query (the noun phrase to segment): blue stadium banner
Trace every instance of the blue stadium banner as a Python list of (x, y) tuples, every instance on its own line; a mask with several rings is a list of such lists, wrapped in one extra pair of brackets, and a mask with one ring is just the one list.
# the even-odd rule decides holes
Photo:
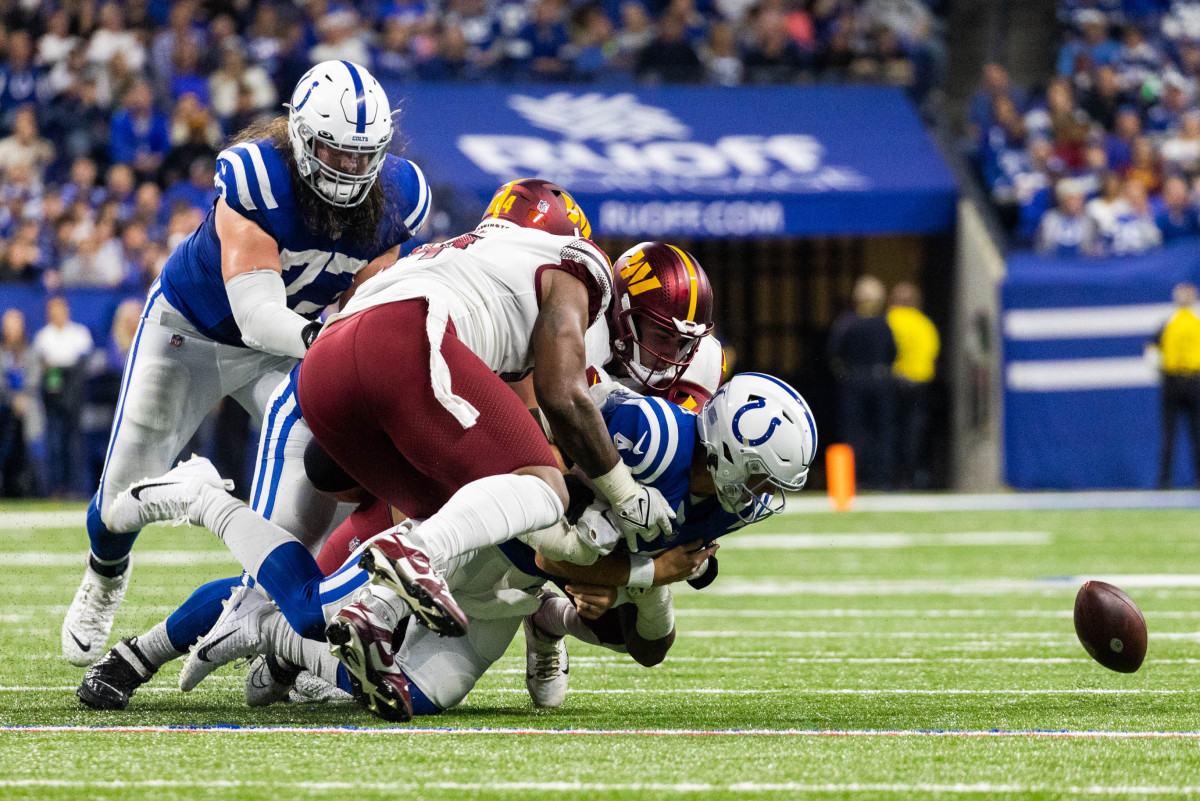
[[(1005, 456), (1007, 479), (1012, 486), (1024, 489), (1148, 488), (1156, 483), (1160, 444), (1159, 375), (1146, 350), (1172, 312), (1172, 286), (1181, 281), (1200, 282), (1200, 247), (1190, 240), (1144, 256), (1119, 259), (1048, 259), (1029, 254), (1012, 255), (1002, 293), (1002, 326), (1004, 349)], [(1174, 463), (1175, 485), (1190, 486), (1194, 479), (1181, 419)]]
[(687, 88), (671, 87), (613, 90), (586, 88), (391, 84), (386, 87), (394, 105), (398, 105), (405, 155), (419, 164), (432, 184), (468, 192), (484, 203), (501, 183), (525, 176), (553, 180), (576, 195), (600, 236), (770, 237), (943, 232), (954, 225), (956, 189), (952, 174), (902, 91), (886, 87)]

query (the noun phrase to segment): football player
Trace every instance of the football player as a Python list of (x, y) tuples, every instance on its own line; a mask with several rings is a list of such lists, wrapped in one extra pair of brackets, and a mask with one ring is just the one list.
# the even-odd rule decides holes
[[(266, 398), (317, 337), (319, 312), (398, 257), (400, 245), (419, 231), (430, 210), (430, 189), (417, 165), (387, 153), (395, 128), (388, 100), (381, 86), (364, 68), (346, 61), (328, 61), (311, 68), (296, 85), (286, 115), (252, 128), (218, 156), (215, 183), (221, 195), (199, 228), (176, 247), (151, 289), (127, 363), (100, 486), (87, 512), (87, 529), (91, 547), (83, 579), (64, 621), (61, 634), (63, 655), (74, 664), (88, 665), (102, 653), (130, 578), (130, 552), (138, 531), (112, 526), (112, 499), (138, 479), (165, 471), (217, 401), (230, 395), (261, 421)], [(276, 504), (271, 512), (296, 530), (325, 529), (333, 507), (317, 510), (291, 502)], [(269, 416), (268, 428), (289, 410), (276, 405)], [(288, 495), (288, 488), (275, 481), (270, 494)]]
[[(599, 319), (587, 332), (588, 379), (592, 384), (606, 378), (605, 366), (627, 384), (694, 409), (710, 396), (722, 379), (723, 362), (720, 345), (707, 335), (712, 329), (712, 301), (710, 284), (702, 268), (690, 254), (667, 244), (647, 242), (630, 249), (616, 262), (614, 314)], [(135, 687), (168, 661), (182, 655), (211, 628), (220, 614), (221, 602), (242, 579), (217, 580), (198, 589), (174, 614), (141, 636), (123, 639), (84, 679), (79, 692), (85, 703), (98, 708), (124, 707), (128, 694), (106, 695), (104, 688), (122, 684)], [(340, 499), (357, 503), (365, 493), (321, 448), (310, 445), (311, 435), (295, 403), (295, 370), (286, 384), (277, 389), (271, 403), (273, 425), (264, 428), (252, 499), (254, 508), (266, 517), (272, 517), (273, 494), (263, 489), (268, 482), (301, 470), (328, 494), (354, 492)], [(360, 543), (404, 518), (394, 515), (387, 504), (372, 498), (349, 517), (319, 555), (321, 570), (331, 574)], [(634, 354), (639, 361), (632, 371), (610, 356), (615, 351)], [(640, 335), (648, 331), (659, 335), (649, 348), (642, 346)], [(609, 330), (621, 332), (618, 343), (610, 345)], [(537, 404), (531, 390), (522, 394), (532, 406)], [(656, 350), (671, 354), (668, 361), (659, 361)], [(299, 537), (300, 532), (284, 523), (283, 527)], [(527, 390), (528, 380), (515, 386)]]

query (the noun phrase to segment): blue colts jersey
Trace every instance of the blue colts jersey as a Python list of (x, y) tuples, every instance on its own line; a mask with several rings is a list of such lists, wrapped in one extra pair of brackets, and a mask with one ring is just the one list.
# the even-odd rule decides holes
[(600, 410), (619, 455), (637, 481), (659, 490), (675, 512), (675, 537), (669, 541), (661, 537), (642, 544), (640, 551), (655, 551), (690, 542), (708, 542), (746, 525), (737, 515), (725, 511), (713, 495), (697, 501), (690, 491), (690, 472), (695, 450), (699, 445), (696, 414), (661, 398), (644, 397), (628, 391), (615, 391), (605, 400)]
[[(737, 515), (725, 511), (713, 495), (696, 501), (690, 490), (690, 471), (695, 448), (699, 445), (696, 414), (660, 398), (644, 397), (630, 390), (617, 390), (610, 394), (600, 408), (608, 430), (621, 458), (635, 479), (660, 491), (676, 513), (674, 523), (675, 537), (669, 541), (662, 537), (640, 544), (640, 551), (652, 552), (690, 542), (708, 542), (746, 525)], [(516, 567), (529, 575), (554, 578), (536, 566), (534, 549), (520, 540), (512, 539), (497, 546)]]
[[(288, 308), (313, 320), (351, 286), (357, 272), (379, 255), (414, 236), (429, 214), (431, 202), (428, 184), (416, 164), (388, 154), (378, 178), (384, 190), (385, 212), (375, 244), (365, 245), (344, 242), (313, 234), (305, 227), (296, 208), (291, 177), (281, 154), (265, 139), (241, 142), (218, 154), (215, 184), (228, 207), (256, 224), (278, 243)], [(162, 271), (161, 282), (165, 298), (204, 335), (223, 344), (244, 346), (230, 307), (222, 275), (220, 245), (215, 226), (215, 205), (208, 212), (201, 226), (175, 248)]]

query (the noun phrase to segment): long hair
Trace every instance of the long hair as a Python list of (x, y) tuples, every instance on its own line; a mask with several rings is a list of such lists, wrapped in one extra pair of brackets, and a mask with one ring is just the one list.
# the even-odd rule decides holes
[(366, 198), (358, 205), (350, 208), (339, 208), (325, 201), (300, 175), (288, 134), (288, 116), (280, 115), (270, 120), (253, 123), (232, 138), (233, 143), (255, 139), (268, 139), (280, 154), (289, 171), (295, 205), (305, 227), (312, 232), (334, 239), (344, 238), (357, 245), (367, 246), (378, 242), (380, 226), (387, 211), (382, 182), (378, 177), (368, 190)]

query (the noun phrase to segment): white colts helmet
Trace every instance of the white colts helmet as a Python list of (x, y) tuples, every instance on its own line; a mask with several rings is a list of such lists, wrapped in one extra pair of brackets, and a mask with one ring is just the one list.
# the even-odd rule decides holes
[(387, 97), (379, 83), (365, 68), (347, 61), (327, 61), (316, 65), (300, 79), (287, 106), (289, 110), (288, 132), (298, 169), (305, 182), (330, 204), (339, 207), (354, 207), (362, 202), (379, 174), (393, 133), (392, 115)]
[(733, 376), (700, 410), (698, 424), (700, 437), (707, 452), (707, 465), (714, 479), (719, 502), (725, 510), (736, 514), (745, 522), (755, 522), (782, 510), (785, 502), (783, 490), (796, 491), (803, 487), (817, 448), (817, 432), (814, 419), (808, 405), (795, 389), (775, 377), (758, 373), (744, 373)]

